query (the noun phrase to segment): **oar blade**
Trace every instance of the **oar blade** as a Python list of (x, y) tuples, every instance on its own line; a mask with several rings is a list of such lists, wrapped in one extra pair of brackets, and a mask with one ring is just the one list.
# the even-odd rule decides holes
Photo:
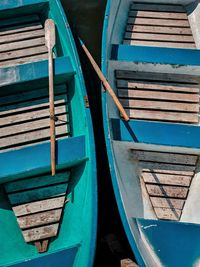
[(47, 48), (51, 50), (54, 48), (56, 41), (55, 22), (51, 19), (47, 19), (45, 22), (45, 40)]

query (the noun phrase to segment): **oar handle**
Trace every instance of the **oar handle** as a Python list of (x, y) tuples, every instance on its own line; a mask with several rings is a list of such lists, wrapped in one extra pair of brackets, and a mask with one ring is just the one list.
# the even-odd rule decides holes
[(81, 45), (86, 54), (92, 65), (98, 76), (102, 82), (102, 83), (104, 87), (108, 92), (113, 99), (113, 100), (118, 108), (123, 117), (125, 121), (129, 121), (129, 118), (125, 110), (119, 100), (114, 91), (110, 85), (101, 71), (99, 67), (92, 56), (87, 48), (83, 43), (81, 40)]

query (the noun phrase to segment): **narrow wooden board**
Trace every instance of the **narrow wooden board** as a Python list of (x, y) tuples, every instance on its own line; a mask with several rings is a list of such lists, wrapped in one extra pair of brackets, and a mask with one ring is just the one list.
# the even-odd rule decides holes
[(56, 236), (58, 231), (59, 223), (55, 224), (39, 227), (32, 229), (22, 231), (22, 233), (26, 242), (32, 242), (38, 240), (45, 239)]
[(16, 25), (1, 29), (0, 30), (0, 36), (10, 35), (10, 34), (26, 32), (30, 31), (34, 31), (40, 29), (44, 28), (42, 27), (44, 26), (40, 23), (42, 22), (34, 22), (32, 23), (27, 24), (26, 22), (23, 26), (23, 24), (21, 25)]
[(41, 200), (49, 198), (53, 198), (53, 197), (65, 195), (67, 190), (68, 184), (69, 183), (61, 183), (63, 184), (54, 185), (43, 187), (39, 189), (28, 190), (23, 192), (16, 193), (12, 193), (8, 195), (9, 200), (12, 205), (17, 205), (27, 203), (29, 202)]
[(146, 184), (147, 192), (148, 192), (150, 196), (159, 196), (166, 197), (181, 198), (185, 199), (187, 196), (188, 191), (188, 187), (172, 186), (159, 185), (151, 184)]
[(185, 86), (184, 84), (174, 84), (163, 82), (155, 82), (151, 81), (151, 82), (146, 81), (142, 82), (138, 82), (133, 80), (122, 80), (118, 79), (117, 82), (117, 87), (122, 89), (123, 88), (128, 89), (126, 88), (135, 89), (150, 90), (161, 91), (178, 92), (197, 93), (199, 94), (200, 90), (200, 85), (193, 86), (189, 85)]
[(128, 109), (125, 109), (125, 110), (130, 118), (133, 119), (140, 119), (158, 121), (169, 121), (183, 123), (197, 123), (199, 122), (199, 118), (197, 113), (186, 113), (176, 112), (160, 111), (150, 110), (152, 111), (147, 110), (137, 109), (132, 110)]
[(41, 46), (45, 45), (45, 39), (42, 37), (38, 38), (35, 38), (30, 40), (26, 40), (14, 42), (6, 44), (4, 44), (0, 45), (0, 52), (6, 52), (14, 50), (29, 48), (37, 46)]
[(151, 202), (154, 208), (162, 208), (177, 209), (182, 210), (184, 206), (185, 202), (185, 200), (183, 199), (164, 198), (160, 197), (150, 197)]
[(7, 193), (13, 193), (17, 191), (32, 189), (44, 186), (49, 186), (54, 184), (65, 183), (69, 181), (69, 178), (70, 172), (61, 172), (63, 173), (58, 173), (54, 176), (48, 175), (39, 176), (32, 178), (24, 179), (12, 182), (5, 184), (5, 188)]
[(180, 219), (182, 212), (181, 210), (177, 209), (160, 208), (155, 208), (154, 210), (155, 210), (156, 215), (158, 219), (167, 220), (173, 220), (177, 221), (180, 220)]
[(160, 42), (167, 41), (173, 42), (190, 43), (194, 43), (194, 41), (193, 36), (185, 35), (180, 35), (164, 34), (146, 33), (134, 33), (126, 32), (124, 38), (125, 39), (139, 40), (142, 41), (142, 40), (146, 41), (162, 41)]
[(24, 32), (9, 34), (11, 35), (1, 36), (0, 39), (0, 44), (4, 44), (13, 42), (27, 40), (27, 39), (31, 41), (32, 39), (42, 37), (43, 37), (44, 39), (45, 35), (44, 29), (35, 29), (37, 30)]
[(54, 210), (46, 211), (39, 213), (38, 213), (17, 218), (17, 221), (21, 229), (33, 228), (33, 227), (45, 225), (54, 223), (59, 222), (61, 217), (62, 209), (56, 209)]
[(189, 169), (189, 171), (185, 170), (184, 171), (180, 170), (175, 170), (168, 168), (170, 169), (163, 168), (162, 170), (161, 166), (157, 165), (155, 166), (158, 168), (154, 168), (152, 164), (148, 164), (149, 168), (145, 168), (144, 164), (140, 164), (140, 166), (143, 165), (142, 167), (143, 167), (142, 171), (145, 172), (153, 173), (158, 174), (158, 173), (165, 174), (179, 175), (184, 176), (192, 176), (194, 175), (194, 171), (190, 171)]
[(199, 103), (199, 95), (197, 94), (177, 93), (175, 92), (163, 92), (159, 91), (143, 90), (136, 90), (138, 89), (132, 90), (124, 90), (118, 89), (118, 96), (121, 97), (139, 98), (146, 99), (165, 100), (181, 102), (188, 102)]
[(159, 101), (145, 100), (129, 99), (125, 99), (121, 98), (120, 101), (124, 108), (136, 108), (147, 109), (164, 110), (175, 111), (194, 112), (199, 112), (199, 104), (197, 103), (189, 103), (171, 102)]
[(65, 196), (61, 196), (61, 197), (52, 198), (44, 200), (36, 201), (25, 204), (14, 206), (12, 208), (14, 212), (17, 217), (26, 215), (40, 212), (50, 210), (62, 208), (64, 204), (65, 200)]
[(176, 153), (160, 152), (155, 151), (137, 150), (132, 150), (131, 149), (133, 158), (138, 160), (145, 161), (157, 162), (166, 163), (178, 164), (191, 165), (195, 166), (197, 162), (198, 158), (198, 156), (196, 155), (180, 154)]
[(157, 11), (162, 12), (160, 11), (168, 12), (172, 12), (185, 13), (185, 9), (181, 5), (165, 4), (149, 3), (133, 3), (131, 6), (131, 10), (135, 10), (150, 11)]
[(13, 18), (5, 19), (1, 20), (0, 29), (2, 29), (6, 27), (11, 26), (23, 24), (27, 23), (26, 24), (34, 22), (38, 22), (39, 21), (40, 23), (40, 19), (38, 15), (28, 15), (26, 16), (22, 16)]
[(167, 174), (153, 173), (143, 172), (142, 174), (142, 178), (143, 178), (145, 183), (151, 183), (167, 185), (174, 185), (185, 186), (189, 186), (192, 178), (192, 176), (177, 175), (173, 174)]
[(184, 27), (190, 27), (189, 22), (188, 20), (183, 20), (165, 19), (158, 19), (148, 18), (144, 18), (134, 17), (136, 18), (130, 17), (127, 22), (128, 24), (145, 25), (149, 25), (156, 26), (154, 25), (163, 26), (172, 26), (179, 27), (177, 26)]
[(125, 40), (124, 39), (123, 44), (130, 45), (136, 45), (149, 46), (164, 47), (181, 48), (188, 48), (192, 49), (196, 48), (196, 45), (192, 43), (181, 43), (175, 42), (177, 43), (172, 42), (150, 41), (133, 40)]
[(190, 35), (191, 37), (192, 33), (191, 28), (174, 27), (169, 27), (165, 26), (165, 27), (160, 26), (138, 25), (133, 24), (129, 24), (128, 26), (127, 24), (126, 31), (128, 32), (132, 32), (149, 33), (160, 33), (169, 34), (186, 35)]
[(121, 79), (129, 79), (137, 81), (138, 80), (142, 80), (142, 82), (147, 81), (153, 81), (166, 82), (181, 83), (185, 86), (189, 84), (194, 84), (199, 85), (199, 81), (194, 77), (196, 76), (189, 75), (175, 74), (167, 73), (147, 72), (140, 72), (128, 70), (116, 70), (115, 72), (116, 78)]
[(187, 14), (186, 13), (168, 12), (150, 11), (146, 11), (137, 10), (133, 11), (130, 11), (129, 13), (129, 17), (134, 17), (151, 18), (156, 18), (167, 19), (171, 19), (180, 20), (178, 19), (184, 20), (188, 20)]

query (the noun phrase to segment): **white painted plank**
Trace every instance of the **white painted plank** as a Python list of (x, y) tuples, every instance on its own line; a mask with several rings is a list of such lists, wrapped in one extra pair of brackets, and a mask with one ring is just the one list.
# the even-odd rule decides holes
[(55, 223), (59, 222), (61, 217), (62, 209), (58, 209), (54, 210), (46, 211), (43, 212), (25, 216), (17, 218), (17, 221), (21, 229), (33, 228), (34, 227), (48, 224)]
[(169, 186), (160, 185), (146, 184), (146, 187), (148, 192), (150, 196), (159, 196), (166, 197), (181, 198), (185, 198), (187, 197), (188, 189), (187, 187)]
[(58, 231), (59, 224), (57, 223), (58, 224), (54, 224), (46, 226), (39, 227), (32, 229), (22, 231), (22, 233), (26, 242), (30, 242), (38, 240), (45, 239), (56, 236)]
[(61, 208), (64, 204), (65, 200), (65, 196), (60, 196), (62, 197), (53, 198), (32, 202), (25, 204), (20, 205), (12, 207), (12, 208), (14, 212), (17, 217), (29, 214), (45, 211), (55, 209)]
[(154, 209), (156, 214), (156, 215), (158, 219), (167, 220), (173, 220), (178, 221), (180, 218), (182, 211), (178, 209), (174, 209), (162, 208), (156, 208)]
[(33, 22), (33, 23), (18, 25), (11, 26), (6, 28), (0, 29), (0, 36), (3, 36), (15, 33), (23, 32), (32, 31), (36, 30), (41, 29), (43, 28), (43, 24), (42, 26), (41, 22)]
[(151, 18), (155, 18), (170, 19), (174, 19), (178, 20), (179, 19), (184, 20), (188, 20), (187, 14), (186, 13), (168, 12), (150, 11), (145, 11), (138, 10), (134, 11), (130, 11), (129, 13), (129, 17), (136, 17)]
[(150, 25), (155, 26), (155, 25), (162, 26), (172, 26), (179, 27), (177, 26), (184, 27), (190, 27), (189, 22), (188, 20), (183, 20), (165, 19), (159, 19), (145, 18), (141, 18), (135, 17), (137, 18), (130, 18), (132, 17), (128, 18), (128, 24), (146, 25)]
[(154, 208), (164, 208), (177, 209), (182, 210), (185, 202), (185, 200), (181, 199), (166, 198), (158, 197), (150, 197), (151, 202)]
[(167, 4), (149, 3), (133, 3), (131, 6), (131, 10), (135, 10), (152, 11), (157, 11), (162, 12), (160, 11), (169, 12), (174, 12), (185, 13), (185, 9), (180, 5)]

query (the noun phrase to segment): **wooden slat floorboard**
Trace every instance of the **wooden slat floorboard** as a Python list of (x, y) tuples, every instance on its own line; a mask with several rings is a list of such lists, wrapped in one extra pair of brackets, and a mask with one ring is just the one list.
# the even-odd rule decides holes
[(56, 236), (58, 231), (59, 224), (57, 223), (55, 224), (49, 225), (35, 228), (27, 230), (25, 230), (22, 232), (25, 240), (27, 242), (33, 242), (33, 241), (45, 239)]
[(146, 11), (136, 10), (134, 11), (130, 11), (129, 13), (129, 17), (134, 17), (151, 18), (155, 18), (168, 19), (183, 20), (187, 20), (188, 18), (186, 13), (168, 12), (150, 11)]
[(165, 19), (160, 19), (146, 18), (142, 18), (134, 17), (136, 18), (131, 17), (129, 18), (128, 19), (128, 24), (143, 25), (149, 25), (156, 26), (154, 25), (161, 26), (167, 26), (184, 27), (188, 27), (190, 26), (188, 20), (183, 20)]
[(166, 197), (181, 198), (185, 199), (187, 197), (188, 189), (187, 187), (169, 186), (162, 185), (146, 184), (146, 187), (148, 192), (150, 196), (159, 196)]
[(182, 210), (184, 206), (185, 202), (185, 200), (181, 199), (166, 198), (158, 197), (150, 197), (150, 199), (154, 208), (171, 208), (178, 209)]
[(161, 208), (154, 208), (156, 214), (158, 219), (167, 220), (173, 220), (178, 221), (180, 218), (182, 211), (178, 209)]
[(1, 29), (0, 30), (0, 36), (10, 35), (10, 34), (26, 32), (30, 31), (34, 31), (40, 29), (44, 28), (42, 27), (44, 26), (40, 23), (42, 22), (34, 22), (32, 23), (31, 23), (19, 25), (16, 26), (16, 25)]

